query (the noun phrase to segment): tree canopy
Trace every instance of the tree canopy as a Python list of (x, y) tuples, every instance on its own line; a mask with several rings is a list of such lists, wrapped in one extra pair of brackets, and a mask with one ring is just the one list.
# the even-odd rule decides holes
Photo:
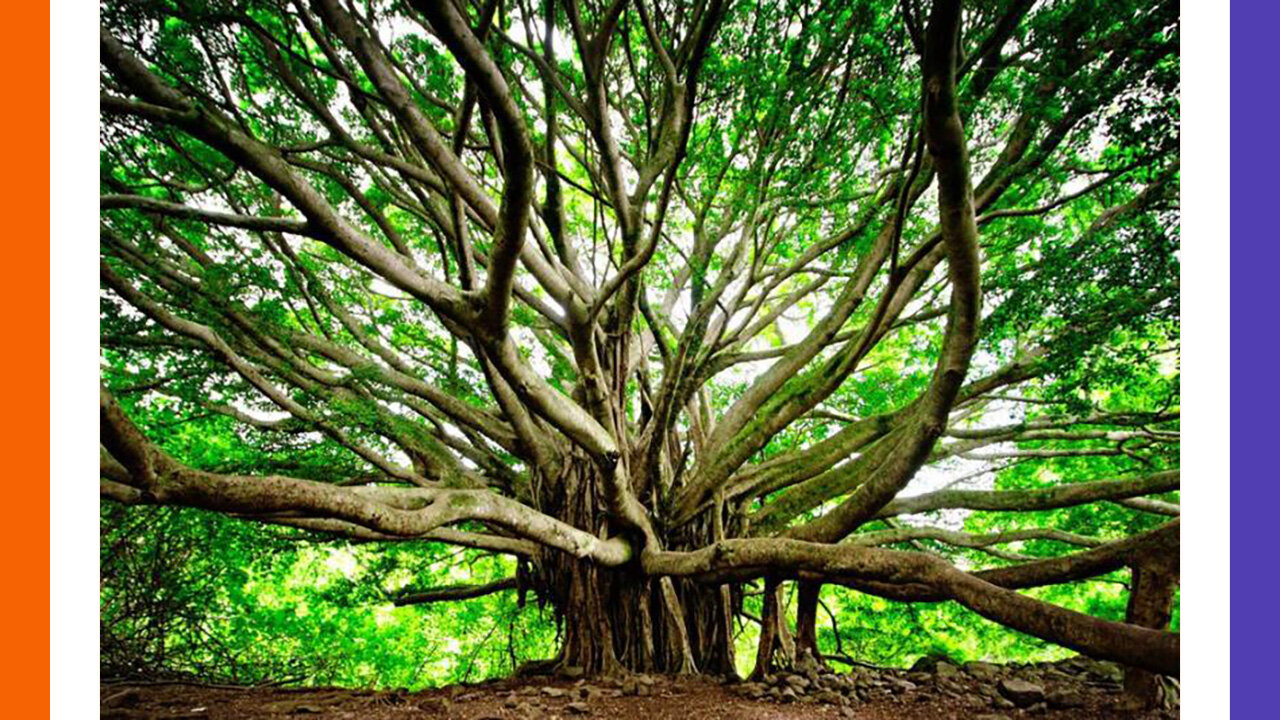
[[(453, 545), (490, 564), (469, 583), (443, 577), (396, 587), (398, 604), (431, 603), (515, 591), (553, 609), (562, 630), (539, 640), (564, 664), (604, 673), (620, 668), (731, 672), (737, 624), (748, 614), (760, 625), (757, 671), (784, 655), (823, 657), (814, 620), (824, 584), (901, 605), (953, 601), (994, 622), (1066, 647), (1160, 673), (1178, 674), (1178, 634), (1072, 600), (1071, 583), (1176, 569), (1179, 417), (1179, 23), (1177, 2), (981, 0), (613, 0), (119, 0), (101, 8), (101, 495), (115, 505), (185, 505), (302, 533), (112, 508), (104, 512), (105, 582), (130, 577), (132, 536), (166, 527), (188, 539), (207, 532), (242, 545), (347, 538), (380, 558), (358, 584), (379, 586), (400, 567), (416, 580)], [(782, 583), (798, 587), (793, 644)]]

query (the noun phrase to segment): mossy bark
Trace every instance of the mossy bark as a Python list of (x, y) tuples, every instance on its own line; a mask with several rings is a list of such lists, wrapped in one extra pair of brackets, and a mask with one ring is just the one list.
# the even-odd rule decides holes
[[(1133, 566), (1130, 592), (1125, 622), (1144, 627), (1160, 630), (1166, 630), (1171, 620), (1174, 596), (1179, 578), (1177, 561), (1175, 557), (1147, 559)], [(1164, 685), (1159, 674), (1138, 668), (1128, 667), (1125, 672), (1124, 689), (1128, 705), (1135, 708), (1148, 709), (1161, 705), (1164, 700)]]

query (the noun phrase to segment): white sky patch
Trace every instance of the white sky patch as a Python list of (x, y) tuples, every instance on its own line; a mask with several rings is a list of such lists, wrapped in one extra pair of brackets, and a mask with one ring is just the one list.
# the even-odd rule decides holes
[(324, 561), (324, 567), (341, 574), (349, 580), (353, 579), (357, 576), (360, 564), (354, 552), (347, 548), (329, 548), (327, 556)]
[(409, 296), (398, 288), (386, 281), (380, 277), (374, 276), (370, 284), (371, 290), (379, 294), (393, 299), (402, 300), (409, 299)]
[[(532, 48), (536, 46), (540, 48), (545, 34), (545, 29), (541, 20), (536, 18), (529, 23), (537, 37), (530, 39), (526, 32), (525, 25), (519, 13), (515, 12), (510, 26), (506, 31), (507, 35), (519, 44)], [(552, 32), (552, 51), (557, 58), (563, 59), (573, 57), (576, 47), (575, 40), (558, 25)]]

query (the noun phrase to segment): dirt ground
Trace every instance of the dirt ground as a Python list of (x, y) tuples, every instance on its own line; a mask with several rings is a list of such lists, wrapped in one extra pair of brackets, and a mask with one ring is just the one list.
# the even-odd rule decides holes
[(697, 719), (792, 720), (842, 719), (867, 720), (1017, 720), (1024, 718), (1045, 718), (1051, 720), (1108, 720), (1114, 718), (1152, 720), (1178, 717), (1176, 711), (1134, 713), (1122, 710), (1119, 689), (1081, 683), (1070, 688), (1078, 698), (1078, 708), (1052, 708), (1041, 702), (1030, 708), (1003, 708), (973, 680), (960, 677), (939, 688), (922, 681), (915, 689), (896, 688), (863, 701), (824, 703), (811, 696), (749, 699), (751, 687), (721, 684), (713, 679), (640, 676), (642, 682), (531, 679), (514, 679), (470, 686), (456, 686), (413, 693), (403, 691), (379, 692), (332, 688), (237, 688), (176, 684), (102, 684), (101, 689), (102, 718), (109, 720), (224, 720), (257, 719), (286, 720), (416, 720), (430, 718), (453, 720), (567, 720), (597, 718), (612, 720), (693, 720)]

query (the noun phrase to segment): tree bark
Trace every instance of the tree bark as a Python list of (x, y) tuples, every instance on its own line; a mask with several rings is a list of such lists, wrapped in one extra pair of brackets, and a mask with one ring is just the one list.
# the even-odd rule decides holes
[[(1172, 616), (1173, 600), (1179, 577), (1177, 557), (1167, 558), (1147, 558), (1132, 567), (1131, 587), (1125, 622), (1158, 630), (1167, 629)], [(1148, 670), (1134, 667), (1126, 667), (1124, 679), (1124, 689), (1128, 705), (1137, 709), (1148, 709), (1160, 706), (1164, 699), (1164, 688), (1161, 676)]]
[(822, 583), (810, 581), (800, 581), (798, 585), (797, 618), (796, 623), (796, 663), (798, 667), (819, 666), (824, 664), (817, 640), (816, 623), (817, 611)]
[(758, 682), (772, 671), (772, 660), (777, 634), (777, 618), (779, 614), (779, 601), (778, 597), (779, 583), (776, 579), (766, 577), (762, 605), (760, 635), (758, 640), (756, 662), (750, 678)]
[[(731, 674), (734, 670), (731, 626), (726, 621), (734, 614), (734, 595), (729, 586), (714, 586), (685, 579), (647, 575), (636, 562), (605, 568), (587, 556), (580, 558), (549, 548), (536, 555), (534, 584), (559, 614), (564, 632), (558, 665), (592, 675), (614, 675), (636, 672)], [(605, 479), (593, 461), (570, 462), (559, 478), (546, 478), (537, 501), (541, 510), (578, 529), (602, 536), (609, 535), (611, 518), (599, 498), (605, 491)], [(709, 542), (711, 529), (690, 527), (682, 537), (697, 546)]]
[(588, 675), (620, 675), (628, 672), (731, 675), (734, 671), (731, 631), (727, 633), (724, 619), (731, 616), (732, 609), (724, 606), (726, 594), (718, 588), (680, 580), (646, 577), (629, 568), (601, 568), (586, 561), (574, 561), (568, 571), (567, 592), (552, 601), (565, 629), (558, 666)]

